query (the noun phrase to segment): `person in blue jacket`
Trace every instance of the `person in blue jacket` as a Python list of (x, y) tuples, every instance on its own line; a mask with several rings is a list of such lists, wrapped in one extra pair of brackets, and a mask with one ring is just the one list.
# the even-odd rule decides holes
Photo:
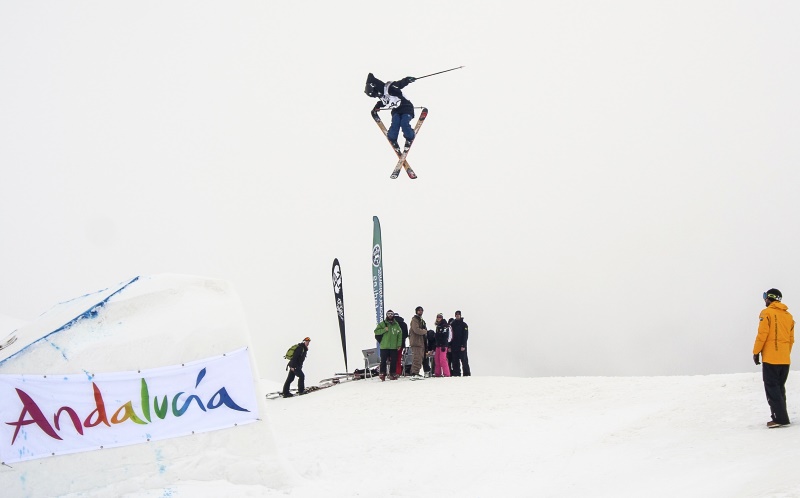
[(385, 83), (369, 73), (365, 90), (368, 96), (379, 99), (374, 108), (375, 111), (385, 106), (391, 108), (392, 120), (387, 132), (387, 136), (393, 147), (399, 149), (397, 142), (399, 135), (401, 128), (405, 139), (405, 148), (409, 148), (415, 137), (415, 133), (410, 121), (414, 118), (414, 106), (403, 94), (402, 89), (417, 79), (409, 76), (398, 81), (389, 81)]

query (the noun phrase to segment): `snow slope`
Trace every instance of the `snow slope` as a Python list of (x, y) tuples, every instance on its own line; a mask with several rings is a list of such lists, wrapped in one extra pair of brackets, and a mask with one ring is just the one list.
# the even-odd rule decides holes
[[(768, 409), (756, 366), (750, 373), (679, 377), (562, 377), (540, 378), (482, 377), (387, 381), (363, 380), (349, 382), (301, 397), (262, 401), (263, 421), (231, 429), (127, 447), (47, 458), (0, 467), (0, 488), (4, 497), (77, 496), (183, 497), (260, 496), (324, 497), (380, 496), (435, 497), (494, 496), (723, 497), (800, 496), (798, 426), (767, 430)], [(10, 373), (23, 364), (25, 372), (110, 371), (187, 361), (250, 342), (237, 296), (225, 281), (171, 275), (142, 278), (115, 296), (91, 318), (84, 319), (0, 364), (0, 373)], [(797, 420), (800, 395), (798, 372), (792, 372), (787, 387), (790, 417)], [(261, 379), (261, 393), (278, 390), (284, 379)], [(341, 352), (317, 350), (307, 361)]]
[[(769, 415), (759, 373), (700, 376), (607, 378), (603, 377), (539, 378), (477, 377), (387, 381), (355, 381), (298, 398), (268, 402), (268, 414), (280, 450), (290, 466), (307, 479), (291, 496), (454, 496), (577, 496), (664, 496), (800, 496), (800, 476), (796, 469), (800, 456), (796, 426), (767, 430)], [(791, 417), (797, 419), (800, 394), (797, 372), (792, 372), (787, 390)]]

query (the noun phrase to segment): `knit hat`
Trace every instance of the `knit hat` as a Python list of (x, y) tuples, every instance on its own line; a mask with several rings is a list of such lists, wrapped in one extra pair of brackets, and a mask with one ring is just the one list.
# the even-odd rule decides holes
[(371, 73), (369, 72), (365, 87), (365, 94), (373, 98), (378, 98), (382, 96), (385, 87), (385, 83), (378, 79)]

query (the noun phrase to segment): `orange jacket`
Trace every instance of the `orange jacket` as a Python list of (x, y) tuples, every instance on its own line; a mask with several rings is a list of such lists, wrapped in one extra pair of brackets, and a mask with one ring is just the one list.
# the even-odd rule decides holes
[(758, 331), (753, 350), (753, 354), (761, 353), (763, 363), (774, 364), (790, 364), (790, 355), (794, 341), (794, 321), (792, 315), (787, 311), (788, 307), (782, 303), (774, 301), (760, 313)]

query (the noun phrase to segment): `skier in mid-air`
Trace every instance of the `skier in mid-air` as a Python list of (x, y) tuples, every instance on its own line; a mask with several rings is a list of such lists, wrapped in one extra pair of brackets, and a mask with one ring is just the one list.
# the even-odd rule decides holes
[[(423, 106), (416, 123), (412, 128), (411, 121), (414, 117), (414, 106), (403, 94), (402, 89), (416, 80), (462, 68), (462, 66), (417, 77), (409, 76), (398, 81), (389, 81), (385, 83), (369, 72), (365, 87), (365, 94), (372, 98), (379, 99), (371, 112), (371, 116), (387, 139), (395, 152), (398, 160), (390, 176), (393, 180), (397, 178), (401, 169), (405, 168), (409, 178), (416, 179), (417, 175), (411, 168), (406, 159), (412, 143), (415, 139), (428, 113), (428, 109)], [(378, 114), (383, 107), (391, 109), (392, 120), (388, 131)], [(399, 147), (397, 140), (401, 129), (406, 140), (403, 149)]]
[(405, 149), (409, 148), (415, 137), (415, 133), (410, 123), (414, 116), (414, 106), (403, 94), (402, 89), (417, 79), (415, 77), (409, 76), (398, 81), (390, 81), (385, 83), (369, 73), (366, 84), (365, 93), (370, 97), (379, 99), (372, 111), (376, 111), (383, 107), (391, 108), (392, 121), (388, 130), (387, 137), (395, 149), (399, 149), (398, 143), (399, 131), (402, 129), (405, 140)]

